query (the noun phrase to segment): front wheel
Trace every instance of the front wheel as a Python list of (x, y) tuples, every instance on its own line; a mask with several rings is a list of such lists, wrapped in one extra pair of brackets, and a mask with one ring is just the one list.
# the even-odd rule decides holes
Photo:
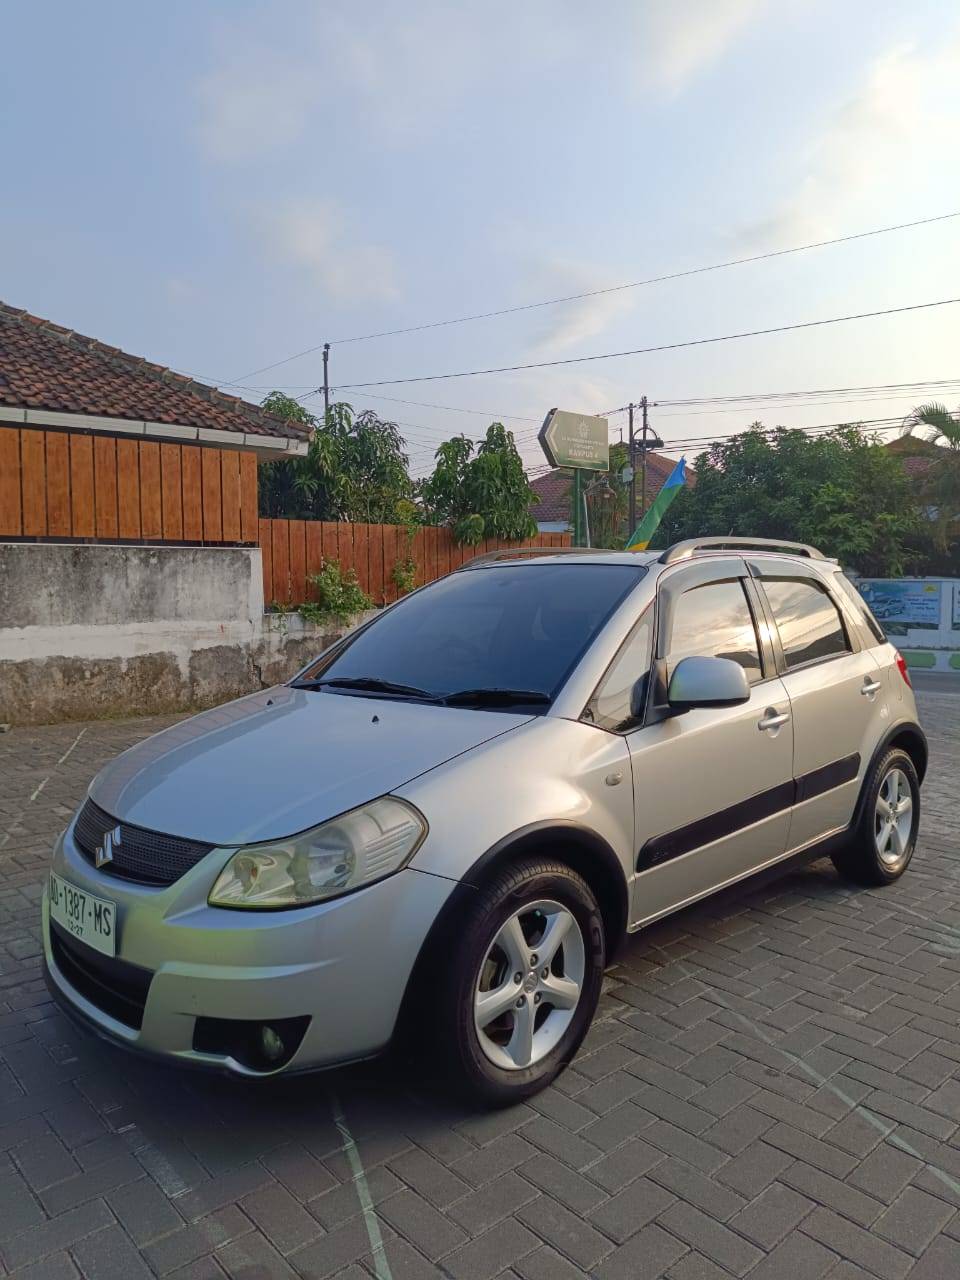
[(915, 767), (910, 757), (901, 749), (892, 749), (874, 765), (865, 787), (860, 818), (847, 845), (833, 856), (834, 863), (841, 875), (857, 883), (876, 886), (891, 883), (903, 874), (914, 853), (919, 825), (920, 805), (920, 786)]
[(573, 1057), (590, 1024), (599, 999), (605, 958), (603, 923), (594, 895), (584, 880), (566, 864), (531, 857), (511, 866), (478, 890), (466, 913), (453, 954), (446, 958), (445, 973), (439, 985), (438, 1020), (443, 1057), (451, 1070), (450, 1082), (490, 1105), (506, 1105), (522, 1100), (546, 1086)]

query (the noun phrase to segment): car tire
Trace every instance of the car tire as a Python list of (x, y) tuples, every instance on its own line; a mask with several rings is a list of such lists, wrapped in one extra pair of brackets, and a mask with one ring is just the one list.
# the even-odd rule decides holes
[(898, 879), (909, 865), (915, 849), (920, 815), (920, 784), (913, 761), (904, 750), (892, 749), (875, 762), (865, 783), (859, 817), (848, 842), (832, 856), (836, 869), (843, 878), (862, 885), (877, 886), (888, 884)]
[(475, 891), (458, 920), (452, 947), (445, 955), (432, 1022), (439, 1033), (443, 1080), (457, 1092), (489, 1106), (504, 1106), (521, 1101), (547, 1086), (573, 1058), (591, 1022), (600, 997), (605, 959), (605, 938), (601, 914), (595, 896), (583, 878), (564, 863), (531, 856), (508, 866)]

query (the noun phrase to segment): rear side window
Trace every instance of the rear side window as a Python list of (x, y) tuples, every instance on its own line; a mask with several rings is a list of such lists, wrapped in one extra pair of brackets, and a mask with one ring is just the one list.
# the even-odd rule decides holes
[(757, 635), (745, 590), (739, 578), (727, 581), (711, 583), (691, 589), (680, 596), (675, 605), (668, 657), (668, 677), (682, 659), (692, 656), (716, 656), (736, 661), (743, 667), (751, 684), (763, 678)]
[(886, 643), (886, 636), (880, 624), (877, 620), (863, 596), (843, 573), (836, 573), (834, 580), (878, 644)]
[(762, 585), (770, 604), (779, 633), (786, 666), (790, 669), (850, 652), (850, 647), (839, 611), (824, 588), (808, 579), (780, 579), (763, 577)]

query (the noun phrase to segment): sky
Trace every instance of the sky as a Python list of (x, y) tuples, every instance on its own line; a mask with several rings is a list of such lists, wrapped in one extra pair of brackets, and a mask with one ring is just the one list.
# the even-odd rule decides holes
[[(165, 0), (164, 5), (38, 0), (6, 8), (0, 114), (0, 299), (256, 401), (274, 388), (305, 396), (323, 380), (320, 351), (259, 371), (330, 340), (333, 386), (592, 355), (960, 297), (960, 218), (569, 303), (363, 342), (344, 339), (536, 302), (960, 210), (960, 12), (938, 0), (629, 0), (445, 3), (440, 0), (367, 0), (361, 6), (290, 0)], [(544, 464), (534, 433), (551, 406), (595, 414), (648, 395), (652, 424), (668, 444), (742, 430), (754, 419), (794, 426), (900, 417), (926, 392), (855, 393), (769, 404), (670, 406), (661, 401), (956, 379), (943, 398), (960, 402), (960, 305), (767, 336), (554, 368), (337, 391), (336, 397), (401, 422), (415, 473), (426, 471), (438, 441), (503, 419), (532, 469)], [(616, 440), (626, 415), (608, 418)]]

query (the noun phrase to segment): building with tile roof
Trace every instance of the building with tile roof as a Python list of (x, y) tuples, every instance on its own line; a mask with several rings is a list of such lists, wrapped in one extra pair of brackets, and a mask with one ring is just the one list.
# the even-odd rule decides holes
[[(530, 513), (537, 522), (540, 532), (568, 531), (571, 527), (571, 504), (572, 472), (567, 469), (555, 468), (530, 480), (530, 485), (541, 501), (530, 506)], [(647, 506), (652, 502), (675, 467), (677, 460), (658, 453), (647, 453)], [(640, 482), (638, 469), (637, 486), (638, 513), (642, 515), (640, 508)], [(692, 476), (688, 468), (686, 483), (692, 485)]]
[(92, 431), (98, 434), (199, 443), (251, 450), (262, 459), (305, 454), (310, 431), (303, 425), (276, 418), (256, 406), (182, 374), (0, 302), (0, 428), (6, 425)]

